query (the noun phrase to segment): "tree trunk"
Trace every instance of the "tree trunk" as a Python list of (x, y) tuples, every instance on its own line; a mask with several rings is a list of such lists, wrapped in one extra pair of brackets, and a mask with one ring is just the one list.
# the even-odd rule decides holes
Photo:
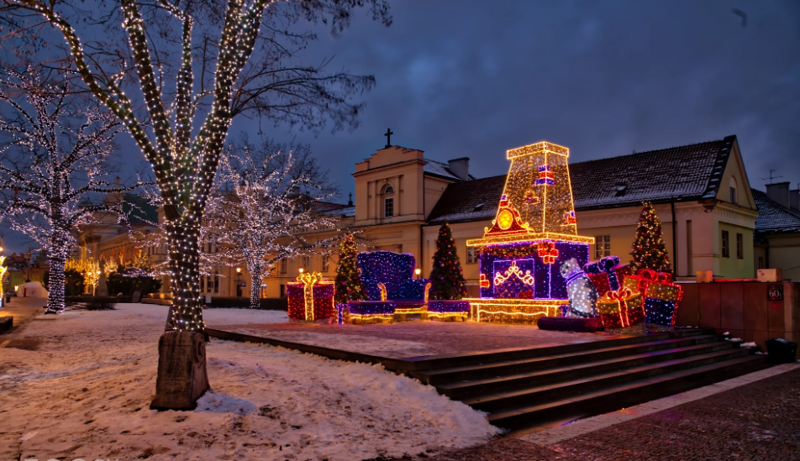
[(62, 255), (50, 256), (49, 281), (49, 288), (48, 301), (46, 313), (50, 314), (54, 314), (63, 312), (65, 305), (65, 281), (64, 270), (66, 258)]
[(251, 281), (250, 304), (250, 309), (260, 309), (260, 298), (261, 280), (262, 280), (260, 268), (255, 270), (251, 271)]
[(198, 243), (199, 233), (198, 225), (192, 222), (188, 223), (171, 221), (166, 227), (168, 236), (169, 254), (169, 264), (171, 275), (171, 288), (173, 299), (166, 325), (166, 331), (198, 331), (205, 335), (205, 331), (199, 287), (200, 276)]

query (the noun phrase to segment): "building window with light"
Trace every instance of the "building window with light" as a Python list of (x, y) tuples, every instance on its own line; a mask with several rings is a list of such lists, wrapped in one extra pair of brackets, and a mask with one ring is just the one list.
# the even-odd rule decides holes
[(611, 240), (609, 235), (604, 235), (600, 236), (595, 236), (595, 259), (599, 259), (603, 257), (611, 255)]
[(384, 198), (384, 218), (389, 218), (394, 216), (394, 199), (393, 195), (394, 191), (392, 185), (387, 185), (383, 190), (382, 194)]
[(721, 233), (721, 249), (722, 257), (726, 258), (730, 257), (730, 251), (729, 232), (724, 230)]
[(467, 254), (466, 263), (469, 264), (476, 264), (478, 261), (478, 251), (477, 247), (467, 247)]

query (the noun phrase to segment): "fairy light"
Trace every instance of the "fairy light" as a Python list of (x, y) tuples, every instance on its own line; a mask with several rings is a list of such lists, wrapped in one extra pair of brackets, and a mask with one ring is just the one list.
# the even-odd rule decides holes
[[(4, 207), (12, 229), (21, 232), (36, 242), (49, 258), (49, 291), (46, 313), (61, 313), (65, 306), (65, 279), (64, 272), (70, 252), (77, 246), (76, 230), (96, 222), (101, 212), (122, 213), (121, 202), (110, 200), (88, 205), (83, 201), (90, 193), (121, 194), (138, 186), (123, 187), (117, 183), (112, 185), (105, 179), (106, 173), (104, 163), (114, 148), (113, 141), (120, 123), (115, 116), (92, 106), (78, 111), (70, 109), (72, 87), (65, 83), (47, 84), (33, 67), (28, 67), (24, 73), (8, 69), (0, 82), (0, 100), (19, 116), (20, 123), (12, 123), (6, 118), (0, 119), (0, 130), (9, 135), (6, 154), (18, 154), (23, 161), (3, 165), (0, 177), (0, 189), (15, 192)], [(96, 287), (100, 268), (93, 266), (82, 270), (92, 287)], [(25, 107), (26, 103), (34, 110), (29, 112)], [(80, 124), (68, 123), (80, 120)]]
[[(545, 141), (507, 151), (507, 158), (511, 163), (496, 216), (481, 238), (467, 240), (467, 245), (479, 248), (480, 298), (465, 299), (472, 304), (472, 318), (477, 321), (530, 321), (541, 316), (558, 316), (573, 300), (576, 305), (571, 315), (596, 316), (592, 302), (593, 294), (585, 280), (573, 279), (574, 287), (568, 292), (567, 278), (588, 261), (589, 245), (594, 243), (594, 238), (578, 236), (568, 166), (569, 149)], [(562, 263), (574, 260), (566, 272), (562, 273)]]
[(288, 314), (291, 319), (310, 321), (332, 318), (335, 312), (333, 301), (334, 295), (334, 282), (324, 279), (321, 273), (317, 272), (299, 273), (296, 281), (287, 283), (287, 294), (289, 306)]

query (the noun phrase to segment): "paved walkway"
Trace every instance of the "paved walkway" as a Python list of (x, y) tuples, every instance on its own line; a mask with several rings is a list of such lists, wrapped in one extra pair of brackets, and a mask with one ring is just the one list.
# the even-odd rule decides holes
[[(537, 433), (496, 440), (485, 445), (456, 451), (431, 458), (436, 461), (446, 461), (621, 460), (800, 460), (800, 365), (782, 365), (721, 383), (576, 423), (565, 427), (550, 429), (542, 436)], [(653, 408), (670, 399), (691, 401), (660, 411), (648, 413), (647, 408)], [(714, 387), (731, 388), (737, 381), (750, 383), (694, 400)], [(584, 433), (578, 426), (585, 425), (601, 428)], [(558, 432), (571, 437), (562, 440)], [(606, 426), (603, 418), (613, 423)], [(612, 424), (621, 418), (624, 422)]]
[(11, 301), (2, 308), (0, 308), (0, 317), (13, 316), (13, 328), (10, 332), (0, 335), (0, 347), (4, 347), (10, 339), (9, 336), (21, 329), (38, 315), (45, 313), (43, 308), (47, 303), (47, 298), (35, 297), (10, 297)]

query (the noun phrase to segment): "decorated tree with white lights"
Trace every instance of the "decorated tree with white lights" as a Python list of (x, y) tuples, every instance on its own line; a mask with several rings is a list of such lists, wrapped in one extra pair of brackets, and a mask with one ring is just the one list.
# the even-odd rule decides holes
[(118, 203), (108, 201), (86, 202), (92, 193), (116, 193), (131, 189), (108, 184), (107, 158), (114, 148), (113, 139), (120, 124), (115, 116), (97, 107), (82, 105), (80, 100), (70, 94), (70, 87), (64, 81), (56, 84), (45, 82), (31, 67), (24, 73), (7, 70), (0, 82), (0, 133), (4, 147), (0, 156), (0, 207), (11, 228), (24, 234), (33, 240), (45, 251), (50, 263), (48, 313), (58, 313), (64, 310), (65, 277), (64, 270), (69, 254), (76, 244), (74, 232), (78, 227), (93, 222), (99, 212), (123, 213)]
[(638, 220), (634, 242), (631, 251), (632, 258), (631, 267), (635, 274), (639, 269), (649, 269), (661, 272), (673, 272), (670, 263), (665, 243), (662, 237), (662, 228), (655, 209), (650, 202), (645, 202)]
[(78, 75), (87, 89), (120, 119), (152, 167), (161, 194), (168, 238), (173, 301), (166, 330), (204, 331), (199, 291), (199, 244), (200, 227), (230, 125), (239, 113), (268, 118), (273, 122), (318, 130), (331, 120), (335, 129), (356, 126), (362, 106), (350, 100), (375, 84), (372, 77), (353, 76), (344, 72), (324, 74), (324, 66), (305, 66), (298, 62), (296, 53), (317, 37), (313, 32), (300, 32), (294, 25), (303, 21), (330, 24), (335, 34), (347, 27), (353, 8), (369, 5), (374, 19), (390, 24), (386, 0), (315, 0), (278, 2), (274, 0), (185, 1), (157, 0), (122, 0), (118, 2), (93, 2), (90, 7), (80, 0), (0, 0), (0, 10), (12, 30), (4, 32), (7, 40), (16, 40), (19, 55), (36, 53), (50, 39), (39, 23), (43, 18), (66, 47), (66, 58), (61, 64)]
[(338, 240), (338, 236), (314, 241), (307, 240), (303, 235), (309, 231), (327, 229), (336, 231), (337, 219), (319, 207), (323, 201), (335, 194), (336, 190), (327, 183), (327, 174), (317, 165), (308, 145), (294, 144), (282, 144), (266, 141), (256, 147), (243, 138), (242, 142), (229, 145), (222, 159), (218, 179), (218, 184), (209, 200), (204, 226), (209, 240), (217, 246), (219, 256), (235, 261), (245, 260), (251, 279), (250, 307), (256, 310), (260, 305), (259, 292), (262, 280), (269, 275), (281, 259), (310, 254), (327, 248), (330, 243)]

